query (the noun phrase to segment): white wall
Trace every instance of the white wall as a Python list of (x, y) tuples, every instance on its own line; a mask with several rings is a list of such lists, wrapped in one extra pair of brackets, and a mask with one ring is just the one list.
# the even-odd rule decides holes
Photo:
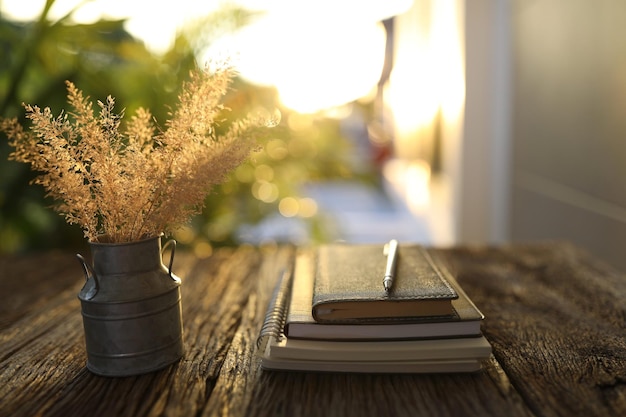
[(513, 240), (566, 239), (588, 249), (597, 256), (626, 271), (626, 154), (626, 2), (619, 0), (545, 0), (529, 2), (515, 0), (512, 16), (514, 61), (513, 80), (513, 175), (511, 218), (511, 231)]
[(511, 107), (511, 5), (509, 0), (466, 0), (465, 5), (465, 32), (466, 96), (463, 134), (457, 168), (452, 181), (456, 198), (455, 226), (457, 242), (485, 242), (494, 243), (506, 241), (509, 236), (509, 218), (511, 143), (510, 121)]

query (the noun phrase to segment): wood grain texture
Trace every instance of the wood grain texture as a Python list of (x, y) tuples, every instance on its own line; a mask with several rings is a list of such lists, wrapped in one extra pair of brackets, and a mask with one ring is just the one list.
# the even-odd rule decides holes
[(185, 355), (181, 361), (158, 372), (127, 378), (98, 377), (87, 371), (79, 301), (76, 296), (85, 278), (73, 254), (43, 254), (27, 258), (1, 258), (0, 306), (0, 416), (282, 416), (366, 416), (370, 415), (487, 416), (517, 416), (626, 415), (626, 277), (601, 263), (579, 249), (563, 242), (497, 247), (466, 247), (432, 250), (433, 254), (446, 260), (455, 272), (461, 285), (486, 316), (483, 329), (495, 352), (481, 373), (449, 375), (369, 375), (261, 371), (255, 343), (275, 283), (281, 271), (293, 261), (294, 247), (245, 247), (218, 250), (208, 259), (197, 259), (188, 253), (177, 253), (173, 271), (182, 278)]
[(532, 411), (541, 416), (578, 415), (592, 416), (626, 415), (626, 277), (593, 258), (587, 253), (571, 245), (562, 242), (526, 246), (520, 245), (488, 249), (482, 248), (468, 248), (452, 250), (446, 255), (457, 271), (458, 278), (464, 288), (486, 316), (482, 330), (494, 348), (494, 355)]
[(26, 255), (11, 257), (0, 257), (0, 294), (2, 298), (0, 305), (0, 330), (30, 311), (36, 309), (39, 305), (48, 301), (50, 296), (54, 296), (77, 283), (77, 275), (66, 274), (67, 269), (73, 269), (80, 271), (79, 263), (76, 257), (63, 252), (52, 252), (36, 256), (36, 260)]

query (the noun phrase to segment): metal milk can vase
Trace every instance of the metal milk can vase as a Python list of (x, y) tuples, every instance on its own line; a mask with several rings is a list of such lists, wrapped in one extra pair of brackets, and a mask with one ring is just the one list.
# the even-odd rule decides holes
[[(125, 376), (146, 373), (160, 369), (180, 359), (183, 353), (180, 279), (171, 272), (175, 251), (175, 240), (170, 240), (161, 248), (161, 236), (152, 238), (128, 243), (104, 243), (90, 242), (92, 265), (88, 264), (82, 256), (78, 255), (84, 269), (86, 282), (78, 296), (81, 303), (87, 355), (87, 368), (95, 374), (106, 376)], [(173, 246), (168, 268), (163, 264), (162, 253), (168, 246)]]

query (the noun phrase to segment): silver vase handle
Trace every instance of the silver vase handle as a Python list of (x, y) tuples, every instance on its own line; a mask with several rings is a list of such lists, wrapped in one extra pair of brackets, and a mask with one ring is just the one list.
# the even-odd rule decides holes
[(85, 276), (87, 282), (89, 278), (93, 278), (94, 282), (94, 288), (86, 295), (86, 299), (89, 300), (95, 296), (99, 290), (99, 281), (97, 275), (93, 269), (86, 261), (82, 255), (78, 254), (76, 255), (82, 266)]
[(163, 255), (163, 252), (170, 246), (172, 246), (169, 264), (168, 269), (168, 271), (170, 278), (174, 279), (174, 277), (172, 277), (172, 270), (175, 253), (176, 247), (176, 240), (172, 239), (169, 239), (163, 246), (161, 251), (161, 255)]

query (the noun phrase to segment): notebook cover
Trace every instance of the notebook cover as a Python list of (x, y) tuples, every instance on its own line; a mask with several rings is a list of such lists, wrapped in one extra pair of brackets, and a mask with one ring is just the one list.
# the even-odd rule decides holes
[(455, 314), (448, 316), (410, 318), (391, 318), (370, 323), (322, 323), (315, 321), (312, 315), (312, 299), (315, 269), (315, 255), (308, 250), (297, 254), (293, 276), (292, 292), (288, 304), (287, 314), (284, 331), (288, 338), (297, 338), (327, 340), (393, 340), (427, 338), (442, 338), (475, 336), (480, 334), (480, 326), (484, 316), (467, 296), (445, 266), (434, 258), (440, 270), (449, 284), (455, 289), (459, 297), (452, 301)]
[(419, 245), (399, 245), (398, 258), (393, 285), (388, 294), (384, 291), (382, 280), (385, 272), (386, 258), (383, 253), (383, 245), (328, 244), (320, 246), (317, 252), (315, 279), (312, 302), (312, 315), (316, 321), (325, 322), (375, 321), (395, 317), (428, 317), (454, 315), (452, 300), (459, 298), (456, 292), (447, 281), (425, 248)]

